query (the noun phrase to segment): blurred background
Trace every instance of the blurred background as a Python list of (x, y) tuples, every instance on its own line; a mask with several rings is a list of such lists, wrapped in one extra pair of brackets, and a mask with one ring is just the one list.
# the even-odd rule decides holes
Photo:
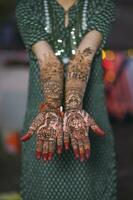
[[(19, 192), (20, 163), (21, 159), (19, 137), (19, 133), (22, 129), (26, 106), (28, 82), (29, 71), (27, 55), (22, 41), (18, 32), (15, 19), (15, 8), (16, 4), (15, 0), (0, 0), (0, 200), (10, 199), (15, 200), (20, 199)], [(102, 55), (103, 59), (104, 78), (106, 93), (106, 100), (111, 124), (114, 131), (116, 146), (116, 150), (118, 173), (118, 200), (133, 200), (133, 124), (133, 0), (116, 0), (117, 10), (117, 18), (114, 24), (107, 43), (106, 47), (103, 51)]]

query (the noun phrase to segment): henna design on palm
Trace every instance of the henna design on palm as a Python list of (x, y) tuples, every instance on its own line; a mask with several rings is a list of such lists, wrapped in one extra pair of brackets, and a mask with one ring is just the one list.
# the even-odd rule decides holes
[(101, 136), (105, 135), (104, 131), (97, 125), (95, 121), (88, 113), (83, 110), (82, 111), (83, 103), (83, 99), (86, 87), (87, 81), (89, 80), (91, 68), (92, 59), (94, 54), (94, 52), (91, 48), (87, 48), (82, 52), (77, 52), (75, 56), (73, 56), (68, 65), (67, 72), (67, 76), (65, 86), (65, 108), (66, 112), (64, 116), (63, 130), (64, 132), (64, 140), (65, 148), (69, 150), (69, 146), (70, 140), (75, 156), (76, 159), (80, 158), (82, 162), (85, 158), (89, 160), (90, 154), (90, 142), (88, 133), (90, 128), (94, 131), (93, 132), (100, 136)]
[(23, 136), (22, 135), (21, 141), (26, 141), (30, 139), (33, 135), (34, 134), (36, 134), (36, 157), (37, 159), (41, 159), (41, 158), (46, 161), (48, 160), (52, 160), (54, 154), (56, 143), (57, 145), (57, 151), (59, 155), (62, 153), (63, 141), (62, 119), (61, 115), (59, 113), (52, 111), (45, 111), (39, 113), (32, 122), (32, 123), (27, 133)]
[(100, 136), (104, 136), (105, 134), (105, 132), (99, 127), (95, 121), (86, 111), (82, 110), (69, 110), (71, 111), (67, 111), (64, 116), (63, 128), (64, 136), (64, 141), (65, 149), (68, 150), (69, 148), (70, 140), (71, 142), (75, 157), (75, 159), (79, 159), (79, 157), (82, 162), (85, 158), (88, 159), (89, 159), (90, 155), (90, 142), (88, 133), (90, 128), (91, 128), (96, 135)]
[(29, 129), (27, 134), (24, 135), (21, 139), (21, 141), (26, 141), (31, 138), (34, 133), (36, 133), (36, 158), (38, 159), (43, 158), (43, 160), (51, 160), (53, 157), (55, 149), (55, 145), (57, 144), (57, 151), (59, 155), (62, 153), (62, 146), (63, 142), (62, 119), (61, 113), (58, 108), (62, 105), (61, 104), (63, 93), (63, 67), (60, 61), (54, 56), (50, 54), (49, 53), (49, 57), (45, 57), (45, 62), (41, 62), (39, 63), (40, 67), (40, 78), (45, 101), (45, 104), (41, 105), (45, 108), (44, 109), (42, 108), (41, 112), (36, 116), (31, 125)]

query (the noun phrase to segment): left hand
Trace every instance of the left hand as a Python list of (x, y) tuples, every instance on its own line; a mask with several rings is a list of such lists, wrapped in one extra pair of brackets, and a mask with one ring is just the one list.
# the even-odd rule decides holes
[(65, 115), (64, 116), (63, 130), (64, 132), (64, 141), (65, 149), (68, 150), (69, 148), (69, 142), (70, 144), (69, 138), (70, 138), (73, 150), (75, 155), (75, 159), (81, 158), (80, 159), (82, 162), (85, 158), (86, 156), (86, 159), (89, 159), (90, 155), (90, 142), (88, 133), (90, 128), (99, 136), (104, 136), (105, 134), (105, 132), (97, 125), (95, 121), (86, 111), (76, 109), (78, 110), (72, 110), (66, 111)]

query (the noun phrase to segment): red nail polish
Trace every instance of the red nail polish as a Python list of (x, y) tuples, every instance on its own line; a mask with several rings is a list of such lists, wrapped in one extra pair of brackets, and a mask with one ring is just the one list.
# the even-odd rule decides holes
[(48, 157), (49, 162), (51, 159), (52, 161), (53, 156), (53, 152), (49, 152)]
[(30, 138), (29, 134), (26, 134), (19, 139), (24, 142), (28, 140), (29, 138), (30, 140)]
[(36, 152), (36, 158), (39, 160), (41, 157), (41, 152)]
[(65, 143), (65, 149), (68, 150), (69, 150), (69, 143)]
[(48, 160), (48, 153), (44, 153), (43, 156), (43, 160), (46, 161)]
[(85, 158), (84, 159), (84, 155), (80, 155), (80, 161), (83, 162)]
[(85, 152), (86, 158), (89, 159), (90, 155), (90, 149), (86, 149)]
[(102, 129), (98, 128), (96, 128), (97, 135), (98, 133), (100, 136), (104, 136), (105, 134), (105, 133)]
[(58, 154), (61, 154), (62, 152), (62, 146), (60, 146), (62, 145), (58, 146)]
[(78, 149), (75, 149), (74, 151), (75, 159), (77, 160), (79, 157), (79, 153)]

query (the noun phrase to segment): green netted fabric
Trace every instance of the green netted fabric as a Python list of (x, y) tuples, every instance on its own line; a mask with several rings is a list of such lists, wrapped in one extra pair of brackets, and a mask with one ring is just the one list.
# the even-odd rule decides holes
[[(35, 158), (35, 150), (36, 140), (35, 135), (27, 142), (22, 144), (22, 170), (20, 183), (22, 200), (116, 200), (116, 170), (114, 144), (113, 133), (109, 122), (105, 98), (103, 78), (103, 73), (101, 51), (106, 42), (111, 25), (114, 20), (114, 4), (112, 0), (88, 0), (88, 7), (87, 22), (88, 26), (86, 30), (81, 30), (82, 37), (80, 38), (76, 32), (76, 40), (78, 45), (85, 33), (93, 29), (100, 30), (103, 34), (103, 40), (94, 59), (92, 66), (91, 75), (86, 90), (84, 98), (84, 109), (92, 115), (96, 121), (106, 133), (106, 137), (100, 138), (91, 131), (89, 131), (91, 143), (91, 154), (90, 159), (82, 163), (78, 160), (75, 160), (72, 149), (72, 147), (69, 152), (64, 151), (60, 160), (56, 152), (52, 161), (46, 163), (42, 160), (38, 161)], [(82, 11), (82, 7), (85, 1), (80, 1), (70, 9), (69, 16), (69, 25), (66, 29), (64, 26), (64, 9), (54, 0), (49, 0), (50, 16), (52, 27), (52, 33), (48, 33), (45, 31), (46, 21), (44, 13), (43, 0), (19, 0), (16, 9), (16, 17), (19, 29), (29, 57), (30, 66), (29, 73), (29, 87), (27, 107), (23, 128), (22, 135), (26, 132), (33, 119), (37, 114), (39, 105), (43, 100), (43, 98), (39, 75), (39, 68), (37, 60), (31, 50), (31, 46), (36, 42), (40, 40), (46, 40), (52, 45), (53, 49), (57, 50), (56, 43), (56, 39), (61, 39), (66, 42), (64, 48), (66, 54), (70, 58), (72, 47), (70, 37), (70, 32), (72, 27), (79, 28), (81, 20), (78, 16)], [(63, 59), (63, 54), (59, 58)], [(77, 20), (79, 26), (77, 26)]]

